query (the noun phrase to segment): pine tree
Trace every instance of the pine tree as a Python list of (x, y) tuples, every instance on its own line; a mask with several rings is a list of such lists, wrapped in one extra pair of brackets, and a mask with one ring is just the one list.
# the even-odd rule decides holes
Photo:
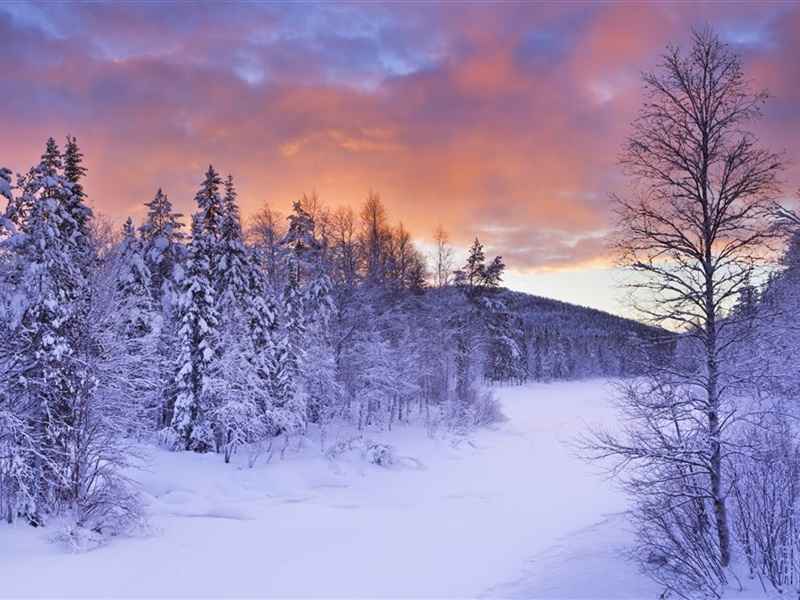
[[(487, 266), (485, 253), (481, 242), (476, 238), (470, 250), (465, 265), (455, 273), (455, 284), (467, 301), (462, 314), (456, 314), (451, 322), (455, 339), (456, 396), (451, 414), (456, 424), (463, 425), (469, 421), (469, 412), (471, 404), (476, 400), (474, 354), (486, 354), (486, 349), (490, 347), (491, 332), (490, 325), (493, 319), (499, 319), (498, 314), (504, 311), (503, 302), (496, 298), (489, 298), (489, 295), (498, 289), (505, 266), (500, 257), (495, 257)], [(488, 360), (489, 368), (503, 358), (494, 358), (490, 356)], [(502, 341), (509, 341), (510, 337), (504, 336)]]
[(455, 282), (469, 297), (476, 297), (489, 290), (495, 289), (499, 286), (505, 266), (500, 257), (495, 257), (490, 264), (486, 266), (486, 256), (481, 243), (477, 237), (471, 246), (465, 266), (455, 272)]
[[(244, 243), (235, 188), (230, 174), (225, 182), (225, 195), (223, 199), (218, 254), (216, 289), (218, 303), (220, 347), (214, 367), (217, 407), (214, 414), (223, 439), (223, 450), (227, 461), (236, 448), (246, 442), (257, 442), (267, 435), (281, 429), (288, 429), (287, 421), (276, 425), (276, 413), (273, 401), (273, 372), (289, 365), (273, 363), (275, 356), (274, 340), (276, 325), (275, 307), (266, 289), (266, 282), (255, 255), (249, 252)], [(281, 410), (287, 406), (290, 393), (288, 388), (280, 392), (283, 399)], [(289, 378), (287, 373), (286, 384), (294, 380)]]
[(12, 177), (11, 179), (12, 172), (3, 166), (0, 170), (0, 194), (6, 201), (8, 203), (12, 202), (13, 198), (12, 193)]
[(192, 226), (192, 236), (177, 309), (178, 321), (178, 357), (175, 383), (176, 397), (171, 426), (174, 435), (173, 446), (205, 453), (214, 447), (214, 434), (211, 416), (214, 408), (208, 386), (217, 354), (218, 318), (209, 256), (213, 254), (215, 241), (207, 235), (208, 229), (204, 222), (208, 211), (202, 207), (194, 216)]
[[(203, 235), (215, 243), (221, 239), (225, 211), (222, 197), (220, 195), (220, 189), (223, 180), (210, 164), (200, 188), (194, 199), (203, 216), (201, 224)], [(215, 244), (209, 243), (208, 252), (216, 251)], [(215, 258), (209, 255), (209, 259)]]
[[(47, 178), (47, 177), (54, 178), (59, 174), (62, 169), (63, 164), (61, 152), (54, 138), (51, 137), (47, 139), (45, 150), (41, 157), (38, 170), (42, 177)], [(43, 183), (46, 188), (48, 185), (46, 178)]]
[(83, 165), (83, 155), (78, 146), (76, 137), (67, 135), (63, 159), (64, 169), (64, 176), (72, 185), (72, 193), (80, 199), (84, 199), (86, 196), (81, 183), (81, 179), (86, 176), (87, 170)]
[(281, 409), (284, 421), (290, 422), (297, 428), (304, 428), (308, 421), (315, 422), (324, 427), (342, 395), (342, 389), (336, 378), (334, 352), (329, 334), (329, 321), (335, 310), (331, 282), (325, 270), (322, 257), (322, 245), (316, 237), (315, 221), (300, 202), (296, 202), (288, 219), (289, 227), (282, 243), (287, 255), (287, 281), (282, 298), (283, 328), (276, 348), (275, 373), (273, 377), (276, 383), (276, 407)]
[(123, 238), (120, 253), (120, 267), (117, 286), (121, 306), (124, 314), (123, 318), (125, 335), (132, 338), (148, 336), (158, 329), (157, 320), (157, 311), (151, 295), (151, 275), (144, 259), (144, 253), (141, 241), (137, 236), (130, 217), (123, 226)]
[(159, 385), (164, 357), (160, 355), (159, 341), (162, 327), (162, 318), (159, 308), (151, 295), (151, 275), (145, 261), (142, 240), (138, 238), (130, 217), (123, 226), (123, 239), (120, 246), (116, 278), (116, 324), (114, 328), (116, 339), (117, 364), (125, 371), (124, 382), (126, 394), (135, 401), (136, 426), (140, 429), (152, 428), (159, 420), (158, 416), (163, 385)]
[[(30, 169), (26, 175), (18, 175), (16, 185), (11, 186), (11, 171), (3, 168), (4, 174), (0, 184), (3, 188), (3, 195), (7, 201), (4, 216), (3, 224), (7, 232), (17, 231), (27, 223), (36, 195), (28, 186), (33, 186), (39, 179), (38, 166)], [(17, 194), (12, 193), (15, 188), (22, 192)]]
[(275, 349), (273, 381), (273, 399), (279, 428), (289, 434), (304, 430), (306, 419), (306, 408), (302, 389), (299, 384), (303, 363), (306, 326), (304, 306), (299, 277), (299, 265), (291, 260), (288, 269), (288, 280), (282, 297), (283, 319), (283, 328)]
[[(62, 155), (55, 140), (51, 137), (47, 141), (45, 151), (42, 156), (39, 169), (44, 177), (44, 186), (62, 203), (69, 218), (63, 220), (61, 226), (66, 236), (74, 239), (79, 254), (87, 267), (92, 264), (93, 259), (88, 224), (93, 212), (85, 203), (85, 194), (79, 181), (86, 171), (82, 164), (82, 156), (74, 138), (67, 137), (66, 153)], [(62, 188), (53, 187), (54, 181), (63, 174)]]
[(4, 167), (0, 167), (0, 199), (4, 199), (7, 207), (3, 214), (0, 214), (0, 240), (14, 232), (16, 229), (14, 219), (10, 217), (9, 210), (15, 203), (15, 197), (13, 193), (12, 174), (10, 170)]
[(92, 212), (84, 204), (86, 197), (81, 181), (88, 171), (83, 165), (83, 155), (79, 148), (75, 137), (67, 136), (63, 157), (63, 172), (66, 179), (71, 185), (72, 196), (67, 208), (75, 221), (77, 229), (88, 241), (88, 233), (87, 224)]
[(159, 188), (153, 200), (144, 204), (149, 208), (146, 220), (140, 228), (140, 233), (143, 244), (143, 251), (146, 265), (151, 274), (151, 297), (167, 311), (173, 302), (179, 273), (175, 273), (183, 259), (185, 234), (181, 231), (184, 226), (181, 220), (182, 215), (173, 211), (172, 205), (165, 193)]
[(146, 220), (139, 229), (145, 266), (150, 274), (150, 294), (155, 308), (160, 314), (156, 356), (159, 386), (158, 396), (161, 406), (158, 422), (161, 427), (168, 427), (172, 420), (172, 413), (177, 393), (175, 384), (174, 369), (178, 351), (178, 338), (177, 305), (183, 273), (182, 266), (186, 252), (183, 229), (182, 215), (175, 212), (166, 194), (159, 188), (153, 200), (145, 204), (148, 209)]
[(321, 246), (315, 235), (315, 223), (313, 218), (303, 207), (301, 202), (297, 201), (293, 203), (293, 212), (288, 216), (289, 226), (287, 232), (282, 241), (282, 245), (287, 252), (291, 253), (291, 260), (296, 268), (299, 279), (308, 271), (316, 269), (319, 265), (319, 255)]
[(237, 313), (241, 313), (250, 296), (248, 271), (250, 267), (247, 250), (244, 244), (236, 192), (232, 177), (229, 175), (225, 182), (225, 194), (222, 204), (222, 212), (220, 216), (220, 232), (218, 253), (219, 257), (217, 262), (215, 283), (220, 304), (220, 315), (230, 315), (232, 319), (237, 319)]
[(71, 186), (58, 172), (60, 158), (55, 143), (51, 138), (41, 162), (25, 181), (23, 203), (30, 210), (20, 225), (20, 234), (3, 242), (3, 251), (13, 260), (7, 284), (15, 289), (13, 310), (2, 320), (4, 345), (0, 349), (0, 404), (0, 413), (15, 415), (16, 427), (12, 435), (18, 463), (0, 465), (0, 476), (9, 487), (2, 490), (13, 513), (25, 516), (31, 523), (38, 524), (49, 514), (73, 505), (80, 497), (78, 470), (82, 455), (77, 445), (78, 428), (96, 383), (79, 351), (79, 336), (83, 332), (82, 305), (86, 292), (84, 276), (81, 272), (75, 236), (65, 234), (72, 229), (72, 219), (63, 200), (70, 198)]

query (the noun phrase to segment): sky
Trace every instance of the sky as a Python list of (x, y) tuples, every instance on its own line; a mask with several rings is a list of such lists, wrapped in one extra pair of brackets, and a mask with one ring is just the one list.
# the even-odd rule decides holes
[(402, 221), (425, 248), (440, 223), (460, 248), (478, 236), (491, 254), (501, 254), (508, 265), (508, 287), (625, 314), (606, 240), (613, 226), (609, 195), (626, 191), (616, 159), (641, 102), (641, 72), (654, 69), (668, 44), (686, 45), (692, 27), (710, 25), (741, 54), (753, 86), (768, 89), (772, 96), (755, 131), (775, 151), (785, 150), (791, 164), (784, 176), (787, 197), (800, 186), (800, 2), (456, 3), (204, 3), (196, 2), (36, 3), (0, 2), (0, 165), (22, 172), (37, 161), (47, 137), (77, 136), (89, 170), (86, 188), (96, 211), (120, 222), (129, 215), (141, 221), (146, 203), (161, 186), (176, 206), (187, 215), (207, 164), (236, 179), (245, 217), (266, 203), (284, 212), (304, 193), (315, 191), (326, 204), (358, 206), (372, 189), (380, 194), (394, 222)]

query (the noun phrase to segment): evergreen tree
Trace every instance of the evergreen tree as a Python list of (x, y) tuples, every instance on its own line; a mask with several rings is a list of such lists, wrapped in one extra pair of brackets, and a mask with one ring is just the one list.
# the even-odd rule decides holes
[[(487, 265), (483, 246), (476, 237), (469, 253), (465, 265), (455, 273), (455, 284), (467, 300), (465, 310), (452, 319), (455, 340), (456, 394), (452, 411), (452, 418), (459, 426), (468, 423), (470, 419), (470, 407), (477, 398), (475, 386), (476, 368), (475, 354), (487, 356), (487, 349), (491, 347), (491, 324), (498, 326), (504, 319), (500, 316), (504, 311), (504, 306), (501, 300), (489, 296), (498, 289), (505, 266), (500, 257), (496, 257)], [(488, 357), (487, 363), (490, 369), (511, 356)], [(503, 328), (503, 336), (495, 341), (509, 342), (511, 338), (507, 335), (507, 328)], [(503, 347), (507, 344), (496, 344)]]
[(172, 409), (175, 403), (177, 393), (174, 371), (178, 350), (178, 338), (177, 303), (183, 276), (182, 263), (186, 254), (185, 239), (181, 214), (174, 212), (167, 195), (159, 188), (153, 200), (145, 204), (148, 209), (146, 220), (139, 229), (145, 266), (150, 275), (150, 293), (155, 308), (160, 314), (157, 348), (158, 395), (161, 407), (158, 422), (161, 427), (170, 426), (172, 419)]
[(63, 173), (65, 178), (71, 185), (72, 192), (67, 204), (67, 209), (74, 219), (77, 231), (84, 241), (88, 243), (89, 237), (88, 223), (91, 216), (91, 210), (85, 205), (86, 195), (81, 181), (88, 171), (83, 165), (83, 155), (79, 148), (75, 137), (67, 136), (63, 157)]
[(134, 229), (132, 220), (128, 218), (123, 227), (123, 238), (120, 253), (120, 267), (117, 286), (121, 306), (124, 314), (123, 318), (125, 335), (132, 338), (139, 338), (148, 336), (158, 329), (158, 315), (155, 304), (151, 296), (151, 275), (144, 258), (143, 246)]
[(147, 219), (140, 228), (144, 256), (146, 265), (151, 274), (151, 295), (155, 301), (167, 311), (173, 302), (179, 273), (175, 273), (183, 258), (185, 234), (181, 231), (184, 226), (181, 220), (182, 215), (173, 211), (172, 205), (165, 193), (159, 188), (153, 200), (145, 204), (148, 209)]
[(86, 293), (85, 280), (77, 259), (78, 249), (74, 236), (66, 235), (73, 223), (64, 201), (71, 193), (71, 186), (57, 171), (60, 159), (55, 143), (51, 138), (41, 162), (26, 180), (23, 192), (26, 196), (22, 204), (31, 208), (20, 226), (19, 234), (4, 241), (1, 253), (8, 253), (12, 261), (6, 284), (15, 290), (9, 312), (2, 321), (4, 343), (0, 349), (0, 404), (0, 413), (15, 416), (16, 428), (11, 434), (16, 463), (0, 465), (0, 476), (9, 487), (2, 490), (13, 513), (25, 516), (31, 523), (38, 524), (50, 513), (57, 512), (78, 501), (81, 490), (76, 487), (79, 465), (78, 428), (96, 383), (79, 351), (79, 335), (83, 330), (81, 306)]
[(299, 266), (295, 261), (290, 259), (287, 283), (282, 296), (283, 324), (281, 335), (276, 345), (273, 380), (273, 398), (278, 426), (287, 433), (295, 433), (304, 429), (306, 420), (306, 409), (303, 389), (299, 385), (304, 356), (306, 327), (303, 298), (299, 279), (300, 275)]
[(135, 425), (137, 429), (152, 429), (153, 425), (158, 423), (164, 388), (161, 378), (164, 358), (160, 353), (165, 349), (158, 344), (162, 333), (162, 318), (158, 306), (151, 296), (151, 276), (145, 260), (142, 240), (138, 238), (130, 217), (123, 226), (123, 239), (120, 246), (116, 278), (116, 315), (114, 333), (116, 339), (115, 352), (121, 356), (114, 357), (120, 369), (125, 371), (123, 383), (127, 397), (135, 399)]
[[(233, 178), (227, 176), (222, 207), (220, 238), (218, 244), (218, 266), (217, 289), (220, 344), (214, 371), (217, 384), (215, 398), (218, 406), (214, 414), (223, 439), (223, 448), (226, 459), (244, 442), (257, 442), (266, 435), (288, 426), (275, 424), (276, 413), (272, 393), (272, 370), (289, 366), (273, 363), (276, 320), (274, 304), (266, 289), (266, 282), (255, 255), (249, 252), (244, 243)], [(290, 391), (286, 389), (281, 391), (281, 410), (288, 405)]]
[(76, 138), (68, 135), (66, 141), (63, 159), (64, 169), (64, 176), (72, 185), (72, 194), (82, 201), (86, 196), (81, 181), (88, 171), (83, 165), (83, 155), (78, 146)]
[[(51, 137), (47, 139), (45, 150), (41, 157), (38, 170), (40, 174), (43, 178), (55, 178), (59, 174), (62, 169), (63, 164), (61, 152), (54, 138)], [(42, 182), (45, 187), (48, 187), (48, 181), (45, 179)]]
[(15, 197), (13, 193), (12, 174), (10, 170), (0, 166), (0, 199), (4, 200), (7, 208), (5, 209), (3, 214), (0, 214), (0, 240), (14, 232), (16, 228), (14, 220), (9, 213), (9, 209), (15, 205)]
[(214, 446), (214, 434), (211, 416), (213, 411), (212, 398), (208, 386), (217, 354), (218, 318), (209, 256), (213, 255), (214, 240), (209, 238), (204, 221), (208, 212), (202, 207), (194, 216), (192, 226), (192, 236), (177, 309), (178, 333), (178, 351), (177, 370), (175, 382), (176, 396), (171, 425), (174, 440), (170, 440), (174, 446), (201, 452), (210, 451)]
[(342, 389), (336, 378), (334, 351), (329, 334), (330, 319), (335, 310), (331, 282), (326, 272), (322, 252), (323, 246), (317, 238), (315, 219), (304, 209), (302, 202), (296, 202), (289, 218), (289, 226), (283, 243), (287, 256), (287, 281), (283, 296), (283, 322), (282, 337), (277, 348), (280, 364), (276, 363), (277, 371), (275, 379), (283, 396), (276, 396), (277, 406), (283, 407), (284, 419), (304, 428), (307, 421), (315, 422), (324, 427), (342, 396)]
[(199, 210), (203, 215), (201, 223), (202, 233), (209, 241), (208, 249), (210, 259), (216, 258), (210, 254), (216, 252), (216, 243), (221, 239), (224, 220), (225, 207), (220, 192), (222, 180), (218, 173), (214, 170), (213, 166), (209, 165), (200, 189), (194, 198)]
[[(3, 196), (7, 202), (4, 214), (3, 224), (7, 233), (18, 230), (26, 224), (36, 196), (35, 192), (28, 188), (29, 184), (33, 186), (40, 176), (36, 166), (23, 176), (18, 174), (16, 186), (11, 185), (11, 171), (4, 168), (0, 185), (3, 189)], [(14, 188), (22, 191), (18, 194), (13, 193)]]
[[(86, 171), (82, 166), (82, 156), (73, 137), (67, 139), (67, 153), (62, 155), (55, 140), (51, 137), (47, 141), (45, 151), (42, 156), (39, 169), (46, 189), (62, 203), (69, 218), (62, 221), (61, 226), (64, 231), (65, 236), (73, 239), (79, 255), (87, 268), (94, 260), (88, 225), (93, 213), (85, 203), (85, 194), (79, 181)], [(60, 186), (56, 185), (56, 180), (60, 177)]]
[(251, 295), (249, 285), (252, 281), (248, 275), (248, 271), (251, 267), (248, 255), (243, 238), (236, 192), (231, 175), (225, 180), (225, 194), (222, 204), (222, 213), (220, 217), (220, 232), (218, 252), (219, 257), (217, 262), (215, 283), (220, 304), (220, 314), (224, 316), (229, 315), (233, 319), (238, 319), (237, 314), (242, 312)]

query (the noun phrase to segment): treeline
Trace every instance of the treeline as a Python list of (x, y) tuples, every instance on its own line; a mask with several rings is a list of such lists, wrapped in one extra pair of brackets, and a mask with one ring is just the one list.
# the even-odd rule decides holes
[(675, 350), (677, 337), (662, 329), (626, 319), (597, 310), (517, 292), (504, 290), (501, 295), (510, 312), (517, 321), (517, 342), (523, 353), (525, 378), (542, 381), (599, 377), (629, 377), (644, 373), (644, 366), (654, 359), (668, 359)]

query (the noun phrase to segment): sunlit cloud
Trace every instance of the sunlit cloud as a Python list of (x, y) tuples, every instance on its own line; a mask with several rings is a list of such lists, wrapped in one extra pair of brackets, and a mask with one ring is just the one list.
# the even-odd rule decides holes
[[(546, 270), (594, 268), (612, 263), (606, 242), (610, 227), (609, 195), (625, 188), (615, 160), (640, 103), (640, 72), (655, 67), (667, 43), (685, 43), (692, 28), (711, 23), (744, 55), (748, 76), (774, 93), (758, 131), (765, 142), (794, 156), (800, 135), (800, 8), (787, 4), (642, 5), (599, 3), (482, 5), (266, 4), (205, 5), (202, 11), (187, 3), (62, 4), (10, 3), (0, 5), (0, 59), (3, 65), (3, 142), (0, 146), (0, 163), (21, 172), (37, 159), (46, 136), (77, 135), (91, 169), (87, 189), (98, 211), (116, 218), (143, 216), (143, 205), (160, 186), (187, 213), (204, 168), (210, 163), (238, 178), (245, 216), (266, 201), (285, 211), (300, 194), (314, 190), (330, 205), (358, 205), (371, 189), (379, 192), (394, 219), (400, 220), (424, 242), (440, 222), (463, 247), (477, 234), (521, 277)], [(799, 187), (796, 168), (786, 173), (788, 191)]]

